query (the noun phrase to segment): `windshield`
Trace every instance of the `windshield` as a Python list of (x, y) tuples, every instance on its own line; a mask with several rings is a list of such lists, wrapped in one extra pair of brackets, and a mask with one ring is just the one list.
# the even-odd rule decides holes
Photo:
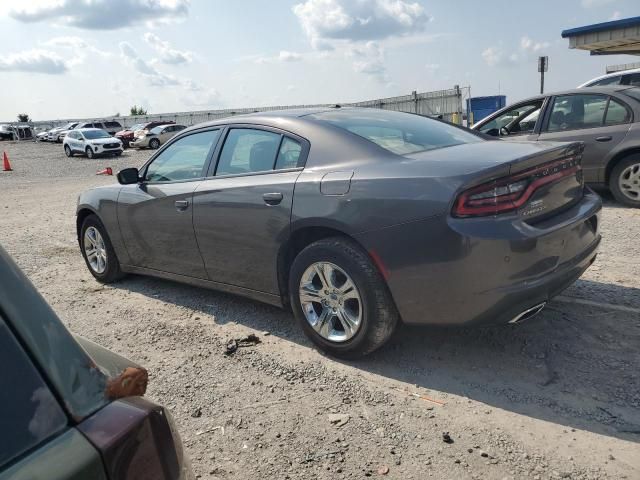
[(144, 128), (144, 124), (136, 124), (128, 128), (127, 129), (127, 130), (134, 131), (136, 131)]
[(400, 155), (405, 155), (422, 151), (468, 143), (481, 142), (481, 138), (475, 134), (449, 124), (417, 115), (376, 109), (368, 110), (340, 110), (324, 112), (310, 115), (310, 117), (325, 122), (353, 133), (368, 140), (393, 153)]
[(83, 134), (85, 138), (90, 140), (94, 139), (109, 138), (111, 137), (106, 131), (102, 130), (88, 130), (83, 132)]

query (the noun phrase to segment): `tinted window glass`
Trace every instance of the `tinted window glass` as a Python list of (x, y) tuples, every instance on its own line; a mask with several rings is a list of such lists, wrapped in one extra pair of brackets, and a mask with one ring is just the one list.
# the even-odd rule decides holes
[(543, 104), (543, 100), (541, 99), (527, 104), (519, 105), (504, 112), (495, 118), (478, 128), (478, 130), (484, 133), (495, 136), (502, 135), (508, 135), (527, 134), (533, 132)]
[(281, 135), (265, 131), (250, 129), (232, 129), (227, 136), (216, 171), (216, 175), (237, 174), (273, 170), (277, 151), (280, 143)]
[(2, 420), (2, 432), (0, 436), (0, 467), (65, 428), (67, 421), (65, 415), (39, 374), (1, 317), (0, 318), (0, 384), (2, 388), (0, 392), (0, 409)]
[(640, 101), (640, 88), (629, 88), (620, 93), (622, 93), (638, 101)]
[(624, 75), (624, 77), (623, 84), (633, 86), (640, 86), (640, 73), (632, 73), (634, 74), (630, 74)]
[(94, 128), (98, 128), (100, 129), (104, 128), (103, 124), (101, 123), (94, 123), (93, 126)]
[(83, 132), (85, 138), (90, 140), (95, 139), (105, 138), (109, 138), (111, 137), (106, 131), (102, 130), (88, 130)]
[(606, 114), (605, 121), (605, 125), (613, 125), (617, 124), (626, 123), (630, 121), (630, 115), (626, 108), (620, 103), (612, 98), (611, 98), (609, 102), (608, 108)]
[(548, 131), (559, 131), (598, 127), (602, 125), (607, 99), (605, 95), (568, 95), (564, 96), (560, 96), (555, 99), (548, 127)]
[(297, 141), (287, 137), (286, 136), (283, 140), (279, 150), (275, 169), (284, 169), (295, 168), (299, 166), (300, 157), (302, 152), (302, 145)]
[(401, 155), (461, 144), (483, 141), (477, 135), (451, 125), (417, 115), (374, 109), (364, 109), (360, 110), (338, 110), (319, 113), (310, 116), (356, 134), (393, 153)]
[(105, 126), (109, 128), (119, 128), (122, 126), (117, 122), (105, 122)]
[(208, 155), (219, 134), (219, 130), (213, 130), (189, 135), (178, 140), (170, 145), (157, 156), (149, 166), (146, 173), (146, 180), (151, 182), (188, 180), (201, 177), (203, 168), (207, 160)]
[(588, 86), (592, 87), (593, 86), (601, 86), (612, 85), (616, 85), (620, 84), (621, 80), (621, 76), (614, 76), (597, 81), (590, 84)]

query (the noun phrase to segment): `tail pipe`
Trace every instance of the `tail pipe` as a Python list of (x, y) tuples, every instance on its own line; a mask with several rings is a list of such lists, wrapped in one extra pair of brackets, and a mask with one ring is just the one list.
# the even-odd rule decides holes
[(507, 323), (513, 324), (522, 323), (522, 322), (531, 318), (538, 314), (541, 310), (542, 311), (546, 304), (546, 302), (543, 302), (536, 305), (521, 312)]

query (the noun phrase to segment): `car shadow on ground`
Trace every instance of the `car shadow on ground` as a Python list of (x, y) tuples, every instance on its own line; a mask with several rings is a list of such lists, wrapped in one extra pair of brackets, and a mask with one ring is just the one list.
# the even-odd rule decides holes
[[(605, 291), (611, 305), (617, 299), (640, 299), (640, 289), (579, 279), (560, 300), (552, 301), (542, 313), (523, 324), (451, 329), (444, 328), (401, 326), (390, 343), (379, 351), (359, 361), (345, 363), (358, 369), (432, 390), (464, 396), (491, 406), (542, 420), (640, 443), (640, 310), (640, 306), (608, 307), (604, 300), (598, 306), (572, 302), (580, 293)], [(131, 276), (114, 286), (212, 316), (217, 324), (235, 322), (260, 332), (267, 331), (274, 335), (305, 346), (312, 346), (295, 323), (291, 313), (253, 301), (227, 294), (145, 277)]]

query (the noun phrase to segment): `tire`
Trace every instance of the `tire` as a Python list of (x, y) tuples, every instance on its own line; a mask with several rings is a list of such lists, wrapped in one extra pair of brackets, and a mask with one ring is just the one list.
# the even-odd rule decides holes
[(609, 182), (609, 187), (616, 200), (621, 204), (632, 207), (640, 208), (640, 154), (632, 154), (618, 162), (611, 172)]
[(86, 156), (90, 159), (96, 158), (95, 157), (95, 155), (91, 147), (87, 147), (85, 150)]
[[(294, 316), (309, 339), (322, 350), (334, 356), (344, 358), (356, 358), (364, 356), (379, 348), (390, 339), (396, 328), (399, 321), (399, 315), (385, 281), (364, 251), (352, 241), (342, 237), (331, 237), (311, 243), (297, 255), (290, 269), (289, 282), (290, 301)], [(337, 285), (339, 290), (346, 285), (349, 279), (354, 284), (359, 308), (355, 310), (356, 300), (346, 298), (350, 295), (325, 295), (332, 290), (323, 290), (325, 284), (317, 273), (316, 265), (322, 265), (329, 269), (335, 281), (327, 280), (329, 284)], [(359, 317), (356, 327), (349, 332), (337, 315), (327, 316), (332, 326), (325, 329), (319, 328), (324, 309), (315, 292), (324, 296), (329, 310), (341, 312), (343, 317), (350, 310), (348, 317), (352, 319)], [(305, 302), (301, 300), (300, 289), (303, 284), (315, 293), (306, 297), (316, 299)], [(309, 318), (318, 317), (315, 329)], [(313, 281), (309, 281), (312, 275)]]
[(151, 139), (149, 142), (149, 147), (154, 150), (159, 148), (160, 146), (160, 141), (157, 139)]
[(56, 140), (56, 143), (62, 143), (62, 139), (58, 136)]
[(118, 152), (114, 154), (117, 158), (118, 157), (121, 156), (123, 152)]
[[(80, 246), (82, 255), (91, 274), (101, 283), (109, 283), (114, 282), (124, 277), (118, 260), (109, 237), (105, 228), (97, 216), (92, 214), (86, 217), (81, 227), (80, 234)], [(92, 237), (91, 233), (87, 234), (89, 229), (93, 229), (98, 232), (102, 241), (98, 250), (101, 254), (103, 252), (105, 257), (104, 262), (104, 268), (100, 268), (101, 264), (96, 268), (89, 257), (87, 252), (92, 250), (92, 245), (88, 239)]]
[(69, 146), (70, 145), (65, 145), (64, 149), (67, 157), (73, 157), (74, 154)]

